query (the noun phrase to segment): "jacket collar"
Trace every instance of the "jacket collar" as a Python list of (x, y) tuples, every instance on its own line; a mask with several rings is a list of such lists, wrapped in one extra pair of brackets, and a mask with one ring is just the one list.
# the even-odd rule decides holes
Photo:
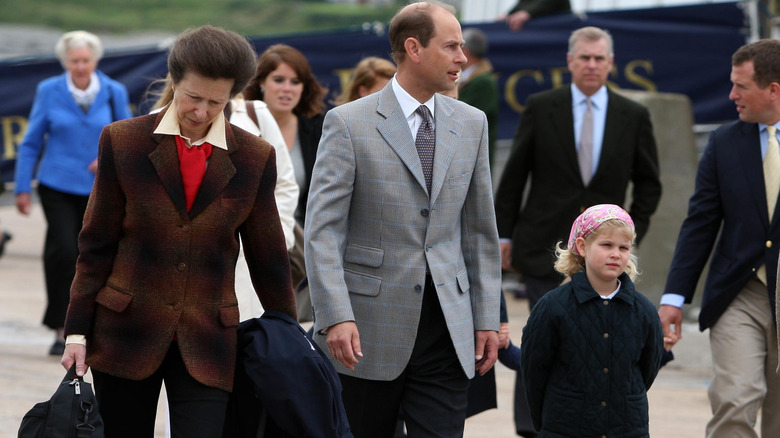
[[(149, 154), (149, 158), (156, 169), (162, 183), (177, 208), (184, 217), (194, 218), (216, 199), (219, 194), (234, 176), (236, 171), (230, 156), (241, 146), (236, 144), (232, 129), (227, 125), (225, 132), (227, 150), (214, 148), (211, 156), (208, 161), (208, 166), (199, 190), (191, 209), (187, 212), (175, 139), (172, 135), (151, 133), (152, 138), (159, 145)], [(153, 129), (157, 128), (168, 109), (167, 107), (157, 114)]]
[[(601, 299), (600, 295), (592, 288), (584, 272), (580, 271), (573, 276), (571, 280), (573, 290), (577, 301), (581, 304), (590, 300)], [(614, 296), (613, 300), (621, 300), (632, 306), (635, 300), (635, 292), (634, 285), (629, 276), (624, 271), (619, 278), (621, 285), (619, 292)]]

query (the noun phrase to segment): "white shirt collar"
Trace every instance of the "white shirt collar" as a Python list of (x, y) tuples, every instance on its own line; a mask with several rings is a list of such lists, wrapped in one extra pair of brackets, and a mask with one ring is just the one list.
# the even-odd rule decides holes
[(621, 287), (621, 282), (618, 278), (617, 283), (617, 288), (610, 294), (606, 296), (601, 296), (602, 299), (610, 300), (616, 296), (616, 295), (619, 291)]
[(78, 104), (89, 106), (93, 103), (100, 90), (100, 82), (96, 72), (93, 71), (90, 76), (90, 81), (88, 87), (84, 90), (79, 89), (74, 83), (70, 72), (66, 72), (66, 80), (69, 92), (71, 93)]
[(159, 125), (153, 133), (158, 134), (180, 136), (185, 139), (188, 146), (199, 145), (208, 142), (213, 146), (228, 151), (225, 134), (226, 124), (223, 111), (220, 113), (211, 125), (209, 130), (203, 138), (198, 140), (193, 143), (191, 139), (181, 135), (180, 127), (175, 104), (172, 100)]
[[(606, 85), (603, 85), (599, 90), (590, 97), (592, 103), (597, 110), (605, 109), (608, 96), (607, 91)], [(587, 97), (582, 91), (578, 89), (576, 85), (573, 83), (571, 84), (572, 100), (573, 106), (576, 106), (584, 103)]]
[[(393, 90), (405, 117), (408, 119), (413, 115), (420, 105), (420, 102), (410, 95), (397, 81), (396, 77), (395, 75), (391, 81)], [(423, 103), (423, 104), (427, 106), (435, 120), (435, 96), (432, 96), (429, 100)]]

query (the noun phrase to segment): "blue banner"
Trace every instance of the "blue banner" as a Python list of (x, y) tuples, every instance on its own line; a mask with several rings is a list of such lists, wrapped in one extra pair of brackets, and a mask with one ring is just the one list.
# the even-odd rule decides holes
[[(739, 3), (715, 3), (691, 6), (590, 13), (585, 16), (565, 15), (542, 17), (529, 22), (521, 32), (510, 32), (502, 22), (475, 25), (487, 34), (490, 44), (488, 57), (494, 65), (502, 98), (499, 131), (499, 138), (511, 138), (515, 132), (527, 95), (567, 84), (572, 79), (565, 65), (569, 33), (581, 26), (596, 26), (609, 30), (614, 39), (615, 65), (610, 78), (610, 87), (686, 94), (692, 101), (696, 123), (714, 123), (737, 118), (733, 103), (729, 102), (731, 54), (745, 42), (746, 29), (745, 16)], [(330, 32), (257, 38), (251, 39), (259, 53), (274, 43), (285, 43), (296, 47), (307, 57), (317, 78), (330, 90), (329, 101), (335, 98), (348, 78), (354, 65), (366, 56), (391, 57), (385, 26), (371, 25)], [(16, 150), (24, 134), (37, 83), (62, 72), (59, 62), (53, 56), (0, 62), (0, 119), (1, 129), (0, 169), (6, 182), (12, 180)], [(127, 86), (136, 114), (145, 113), (151, 104), (142, 99), (151, 81), (165, 76), (167, 51), (154, 48), (106, 53), (98, 68)]]

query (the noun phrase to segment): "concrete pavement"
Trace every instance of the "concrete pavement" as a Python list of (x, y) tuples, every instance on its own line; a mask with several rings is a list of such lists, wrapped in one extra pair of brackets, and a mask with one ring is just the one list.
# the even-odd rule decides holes
[[(15, 437), (22, 417), (35, 403), (49, 398), (65, 374), (57, 358), (48, 356), (47, 351), (53, 339), (53, 333), (40, 324), (45, 304), (41, 257), (45, 224), (40, 206), (35, 204), (31, 217), (22, 217), (14, 209), (10, 192), (0, 196), (0, 229), (7, 229), (15, 236), (7, 245), (5, 254), (0, 261), (0, 437)], [(662, 369), (654, 385), (649, 392), (650, 406), (650, 429), (652, 437), (702, 438), (709, 413), (706, 390), (711, 374), (711, 362), (707, 336), (698, 332), (694, 324), (685, 324), (683, 338), (675, 349), (676, 360)], [(480, 414), (467, 420), (465, 438), (512, 438), (514, 434), (512, 403), (515, 373), (499, 364), (497, 368), (498, 408)], [(512, 337), (517, 344), (528, 313), (526, 301), (507, 296)], [(164, 437), (163, 421), (158, 421), (157, 436)], [(92, 381), (90, 374), (86, 380)]]

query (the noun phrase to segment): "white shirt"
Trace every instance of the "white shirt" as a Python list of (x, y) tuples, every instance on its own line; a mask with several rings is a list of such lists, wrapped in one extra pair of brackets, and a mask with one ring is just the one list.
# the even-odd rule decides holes
[[(413, 139), (416, 140), (417, 131), (423, 120), (421, 115), (417, 114), (416, 111), (421, 104), (405, 90), (402, 87), (397, 81), (395, 75), (391, 81), (394, 93), (398, 101), (402, 111), (407, 120)], [(432, 118), (431, 123), (432, 127), (435, 131), (435, 110), (434, 95), (429, 100), (423, 103), (430, 111)]]
[[(608, 100), (608, 95), (606, 86), (602, 86), (599, 90), (590, 97), (592, 105), (593, 121), (593, 150), (591, 175), (595, 174), (600, 160), (604, 135)], [(574, 122), (575, 148), (579, 149), (582, 126), (584, 115), (587, 108), (586, 98), (589, 97), (582, 93), (572, 82), (571, 86), (573, 118)]]

